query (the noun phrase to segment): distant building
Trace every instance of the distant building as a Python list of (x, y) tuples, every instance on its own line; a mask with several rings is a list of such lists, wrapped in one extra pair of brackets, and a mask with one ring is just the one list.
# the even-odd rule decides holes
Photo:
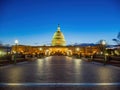
[(11, 47), (7, 46), (0, 45), (0, 56), (3, 55), (5, 55), (10, 54), (11, 50)]

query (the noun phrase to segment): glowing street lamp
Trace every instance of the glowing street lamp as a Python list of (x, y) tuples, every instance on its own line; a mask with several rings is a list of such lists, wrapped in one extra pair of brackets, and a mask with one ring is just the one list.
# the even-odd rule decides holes
[(18, 52), (17, 48), (18, 42), (19, 44), (18, 40), (15, 40), (15, 46), (16, 44), (15, 48), (16, 46), (16, 51), (15, 49), (16, 52), (14, 60), (14, 64), (16, 64), (17, 52), (18, 54), (17, 50)]
[(102, 50), (104, 57), (104, 65), (105, 65), (107, 60), (107, 56), (105, 52), (106, 52), (106, 41), (104, 40), (101, 41), (102, 47), (103, 49)]
[(106, 43), (105, 39), (104, 41), (103, 39), (101, 42), (103, 49), (102, 51), (105, 56)]
[(18, 40), (15, 40), (15, 44), (17, 45), (18, 44)]
[(19, 40), (15, 40), (16, 50), (15, 50), (17, 54), (17, 46), (19, 42), (17, 41)]
[(102, 45), (106, 45), (106, 41), (104, 40), (102, 40), (101, 43)]
[(79, 57), (79, 53), (80, 49), (79, 47), (76, 48), (77, 54), (78, 58)]

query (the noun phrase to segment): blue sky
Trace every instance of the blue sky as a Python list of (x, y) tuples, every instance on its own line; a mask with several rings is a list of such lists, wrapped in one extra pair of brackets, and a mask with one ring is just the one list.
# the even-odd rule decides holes
[(117, 37), (118, 32), (120, 32), (120, 0), (0, 0), (0, 41), (2, 41), (4, 45), (5, 44), (14, 44), (14, 40), (18, 39), (20, 44), (33, 45), (42, 45), (51, 42), (53, 34), (57, 29), (57, 25), (60, 24), (61, 28), (61, 30), (63, 33), (67, 42), (67, 44), (74, 43), (95, 43), (102, 39), (106, 40), (108, 44), (115, 44), (112, 40), (112, 39)]

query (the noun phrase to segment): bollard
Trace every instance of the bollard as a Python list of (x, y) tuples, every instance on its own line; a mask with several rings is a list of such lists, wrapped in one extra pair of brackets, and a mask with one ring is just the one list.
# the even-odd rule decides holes
[(91, 61), (93, 61), (93, 55), (91, 55)]
[(25, 59), (28, 59), (28, 55), (25, 55)]
[(14, 55), (12, 55), (11, 60), (14, 61)]
[(14, 64), (16, 64), (17, 54), (15, 54), (14, 57)]
[(107, 55), (105, 55), (104, 58), (104, 65), (106, 65), (107, 59)]

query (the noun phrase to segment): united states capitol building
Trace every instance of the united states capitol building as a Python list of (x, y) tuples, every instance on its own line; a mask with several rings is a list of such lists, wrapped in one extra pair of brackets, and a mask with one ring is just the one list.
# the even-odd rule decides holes
[(51, 41), (51, 45), (49, 46), (44, 45), (42, 46), (35, 46), (21, 45), (17, 45), (17, 47), (15, 46), (12, 47), (12, 53), (17, 53), (15, 52), (19, 53), (24, 54), (29, 54), (42, 55), (40, 54), (45, 55), (66, 55), (70, 56), (74, 54), (77, 55), (75, 54), (80, 55), (84, 55), (82, 56), (87, 55), (93, 55), (95, 53), (99, 53), (100, 51), (97, 45), (91, 45), (93, 46), (88, 45), (87, 47), (87, 45), (83, 46), (79, 45), (73, 45), (75, 46), (71, 45), (67, 46), (66, 43), (66, 41), (64, 35), (61, 30), (60, 27), (60, 26), (59, 24), (55, 33), (54, 33)]

